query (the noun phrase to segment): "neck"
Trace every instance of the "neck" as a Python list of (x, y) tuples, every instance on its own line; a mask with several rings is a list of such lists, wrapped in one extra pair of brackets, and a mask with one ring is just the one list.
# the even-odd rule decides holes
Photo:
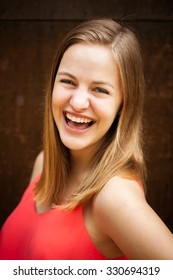
[(86, 170), (84, 169), (88, 170), (90, 166), (91, 161), (94, 153), (92, 152), (94, 151), (88, 151), (88, 149), (85, 153), (85, 151), (80, 152), (82, 151), (70, 151), (70, 153), (71, 165), (72, 169), (76, 169), (80, 171), (81, 170)]
[(71, 178), (76, 181), (81, 181), (86, 178), (90, 171), (91, 161), (93, 156), (93, 152), (90, 152), (90, 154), (87, 150), (86, 154), (83, 150), (83, 152), (79, 151), (70, 151), (71, 167), (70, 178)]
[(88, 157), (84, 157), (86, 156), (84, 154), (77, 151), (70, 151), (70, 158), (71, 166), (67, 184), (68, 192), (66, 192), (65, 197), (67, 198), (74, 192), (78, 189), (83, 180), (88, 176), (90, 169), (90, 161)]

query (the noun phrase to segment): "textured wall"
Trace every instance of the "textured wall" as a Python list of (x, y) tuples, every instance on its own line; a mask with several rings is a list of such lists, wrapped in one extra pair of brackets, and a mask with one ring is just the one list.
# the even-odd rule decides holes
[(64, 1), (51, 0), (19, 1), (1, 0), (0, 7), (0, 126), (0, 221), (1, 224), (18, 202), (23, 191), (27, 186), (35, 157), (41, 148), (42, 118), (43, 109), (42, 109), (44, 90), (55, 48), (58, 41), (66, 31), (81, 20), (96, 17), (105, 17), (120, 18), (136, 29), (142, 45), (144, 56), (145, 70), (147, 85), (145, 108), (146, 152), (149, 170), (148, 187), (148, 201), (169, 227), (173, 230), (173, 210), (172, 206), (173, 194), (172, 178), (173, 172), (173, 2), (161, 0), (136, 1), (128, 0), (92, 1), (88, 0)]

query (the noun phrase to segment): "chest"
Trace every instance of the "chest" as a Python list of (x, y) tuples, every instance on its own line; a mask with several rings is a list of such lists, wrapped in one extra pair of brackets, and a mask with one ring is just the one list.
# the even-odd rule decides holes
[(83, 221), (82, 208), (78, 207), (73, 211), (66, 211), (57, 209), (53, 209), (42, 214), (37, 215), (32, 207), (28, 208), (24, 203), (25, 210), (22, 202), (14, 211), (6, 222), (3, 227), (1, 247), (2, 259), (34, 259), (32, 260), (43, 259), (75, 260), (86, 259), (104, 259), (104, 257), (97, 249), (92, 242), (88, 234)]
[(67, 211), (55, 208), (39, 214), (37, 213), (32, 195), (28, 192), (3, 226), (1, 248), (2, 259), (34, 259), (32, 260), (43, 259), (76, 260), (86, 260), (88, 259), (99, 260), (107, 258), (113, 258), (123, 255), (112, 241), (102, 233), (92, 215), (91, 207), (78, 207), (72, 211)]

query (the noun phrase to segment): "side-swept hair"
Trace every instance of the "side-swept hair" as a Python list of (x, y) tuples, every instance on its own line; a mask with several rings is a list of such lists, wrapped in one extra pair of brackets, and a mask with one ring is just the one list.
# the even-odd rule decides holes
[[(84, 22), (73, 29), (67, 34), (59, 46), (52, 68), (51, 75), (48, 85), (45, 100), (44, 132), (43, 139), (44, 160), (41, 178), (35, 188), (36, 199), (41, 203), (48, 205), (60, 205), (66, 209), (74, 209), (77, 205), (85, 203), (101, 190), (107, 181), (112, 177), (117, 175), (133, 179), (135, 178), (141, 181), (145, 186), (145, 165), (143, 155), (141, 142), (142, 136), (142, 127), (141, 123), (144, 94), (144, 87), (143, 68), (139, 44), (133, 32), (129, 29), (110, 19), (98, 19)], [(62, 143), (53, 117), (52, 108), (52, 93), (56, 74), (62, 58), (66, 50), (72, 45), (81, 43), (88, 44), (97, 44), (105, 46), (110, 49), (119, 68), (121, 82), (123, 94), (123, 102), (120, 114), (116, 118), (111, 127), (98, 147), (97, 151), (93, 156), (90, 175), (81, 184), (68, 200), (62, 204), (62, 196), (65, 190), (70, 170), (70, 157), (69, 150)]]

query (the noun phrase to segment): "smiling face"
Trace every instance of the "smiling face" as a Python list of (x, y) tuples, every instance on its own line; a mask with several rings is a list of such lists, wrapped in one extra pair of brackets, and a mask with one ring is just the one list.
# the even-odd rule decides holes
[(98, 143), (104, 136), (111, 126), (120, 109), (123, 100), (120, 83), (118, 67), (116, 64), (111, 52), (108, 48), (101, 45), (91, 44), (75, 44), (67, 49), (63, 56), (56, 75), (52, 97), (52, 103), (53, 115), (62, 143), (73, 152), (77, 150), (90, 152), (94, 151)]

